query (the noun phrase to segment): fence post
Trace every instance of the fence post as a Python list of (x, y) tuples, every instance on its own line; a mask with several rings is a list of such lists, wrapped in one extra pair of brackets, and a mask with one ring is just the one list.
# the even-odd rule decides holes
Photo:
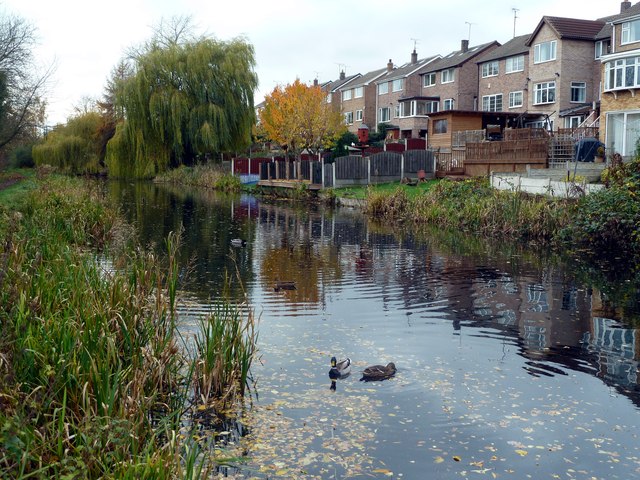
[(404, 177), (404, 170), (405, 164), (404, 166), (405, 157), (405, 153), (401, 154), (401, 168), (400, 180), (401, 182)]
[(335, 159), (332, 165), (332, 172), (333, 184), (333, 188), (337, 188), (336, 177), (336, 163)]
[(232, 157), (231, 164), (231, 175), (233, 176), (235, 172), (234, 163), (235, 165), (235, 157)]
[(367, 175), (368, 173), (367, 181), (367, 185), (370, 185), (371, 183), (371, 158), (369, 157), (367, 157)]

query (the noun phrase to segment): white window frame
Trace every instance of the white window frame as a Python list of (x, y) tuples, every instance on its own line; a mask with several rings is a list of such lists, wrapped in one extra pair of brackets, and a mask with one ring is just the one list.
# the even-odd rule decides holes
[(358, 121), (362, 121), (363, 119), (363, 110), (361, 109), (357, 109), (355, 113), (355, 120)]
[[(524, 92), (522, 91), (514, 91), (509, 93), (509, 108), (518, 108), (523, 106), (524, 104)], [(518, 96), (519, 98), (519, 104), (518, 101)]]
[(441, 110), (446, 111), (453, 110), (454, 108), (454, 99), (452, 98), (447, 99), (443, 100), (443, 109)]
[(352, 90), (350, 89), (346, 90), (343, 90), (342, 93), (342, 101), (347, 101), (352, 99)]
[(328, 93), (326, 97), (326, 101), (327, 103), (331, 103), (332, 101), (332, 93)]
[(640, 57), (629, 57), (627, 58), (617, 59), (605, 63), (604, 90), (609, 91), (621, 89), (636, 88), (640, 88)]
[(640, 137), (640, 110), (628, 110), (626, 111), (616, 111), (606, 112), (606, 138), (605, 142), (607, 151), (612, 152), (619, 153), (624, 157), (635, 156), (636, 145)]
[(515, 55), (517, 56), (508, 57), (505, 61), (505, 73), (507, 74), (524, 71), (524, 55)]
[(503, 96), (501, 93), (499, 94), (486, 95), (482, 97), (482, 111), (491, 112), (498, 112), (502, 111), (503, 100)]
[(621, 28), (621, 45), (624, 45), (640, 41), (640, 20), (635, 20), (631, 21), (622, 23)]
[(382, 95), (390, 93), (389, 92), (389, 86), (388, 82), (385, 82), (378, 84), (378, 95)]
[(550, 104), (555, 103), (556, 99), (556, 81), (551, 81), (549, 82), (541, 82), (534, 85), (534, 92), (533, 105)]
[(362, 86), (358, 86), (360, 87), (354, 87), (354, 92), (353, 97), (355, 98), (359, 98), (363, 97), (364, 93), (364, 87)]
[(482, 64), (482, 73), (481, 71), (482, 78), (486, 78), (496, 76), (498, 76), (499, 72), (499, 60), (487, 62)]
[(404, 87), (404, 80), (405, 79), (401, 78), (400, 79), (396, 79), (391, 82), (392, 84), (392, 92), (395, 92), (402, 91)]
[(399, 103), (394, 106), (394, 118), (399, 118), (401, 115), (401, 104)]
[(349, 125), (353, 124), (353, 112), (351, 111), (349, 111), (344, 113), (345, 122), (348, 126)]
[(596, 41), (595, 46), (595, 60), (599, 59), (604, 55), (608, 54), (609, 44), (609, 40), (599, 40), (601, 41)]
[(391, 112), (389, 107), (382, 107), (380, 108), (379, 109), (378, 116), (379, 122), (377, 123), (386, 123), (390, 122), (391, 118), (390, 116)]
[(451, 83), (455, 81), (455, 70), (454, 68), (451, 68), (441, 71), (441, 82), (442, 84)]
[[(571, 82), (570, 89), (570, 103), (585, 103), (586, 99), (587, 87), (586, 82)], [(578, 93), (578, 97), (582, 98), (582, 100), (578, 99), (574, 99), (574, 93)]]
[(557, 40), (552, 40), (550, 41), (544, 42), (534, 45), (534, 64), (547, 63), (545, 62), (555, 61), (557, 57)]
[(431, 87), (436, 85), (436, 73), (434, 72), (429, 72), (431, 73), (424, 74), (423, 77), (423, 87)]

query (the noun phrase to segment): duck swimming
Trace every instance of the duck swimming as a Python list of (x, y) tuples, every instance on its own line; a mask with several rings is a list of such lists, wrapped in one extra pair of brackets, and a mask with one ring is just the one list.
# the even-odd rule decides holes
[(361, 381), (373, 381), (384, 380), (389, 378), (396, 374), (396, 367), (394, 363), (390, 361), (386, 366), (380, 365), (376, 365), (370, 366), (364, 369), (362, 376)]
[(337, 361), (336, 357), (331, 357), (331, 368), (329, 372), (329, 377), (333, 379), (340, 378), (344, 378), (350, 374), (351, 370), (351, 361), (349, 357), (339, 362)]

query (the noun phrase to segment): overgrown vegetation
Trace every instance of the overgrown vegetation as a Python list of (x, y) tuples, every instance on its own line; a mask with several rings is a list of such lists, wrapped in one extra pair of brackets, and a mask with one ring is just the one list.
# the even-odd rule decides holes
[(227, 172), (219, 165), (199, 165), (192, 167), (187, 167), (183, 166), (179, 168), (167, 171), (155, 177), (154, 181), (157, 183), (167, 183), (191, 186), (212, 188), (220, 191), (231, 192), (236, 192), (241, 191), (242, 185), (239, 178)]
[[(252, 316), (246, 310), (228, 303), (202, 323), (225, 324), (229, 316), (235, 320), (235, 327), (208, 350), (212, 368), (204, 372), (199, 367), (204, 359), (186, 349), (176, 328), (175, 310), (179, 273), (176, 262), (179, 234), (168, 236), (166, 259), (133, 247), (129, 227), (85, 185), (70, 178), (50, 177), (15, 203), (17, 210), (0, 205), (0, 469), (11, 478), (195, 478), (206, 473), (200, 449), (186, 427), (193, 405), (210, 408), (218, 398), (231, 399), (234, 392), (243, 393), (254, 351), (256, 335)], [(205, 374), (220, 379), (214, 390), (204, 392), (199, 386), (197, 398), (193, 386), (205, 383)], [(108, 260), (97, 260), (95, 254), (107, 245), (121, 245), (119, 256), (113, 250)], [(202, 338), (211, 338), (211, 331), (204, 330)], [(240, 347), (245, 353), (232, 361)]]

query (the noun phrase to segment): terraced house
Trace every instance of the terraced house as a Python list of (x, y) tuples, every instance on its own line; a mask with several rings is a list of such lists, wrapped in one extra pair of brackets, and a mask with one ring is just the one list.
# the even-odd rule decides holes
[(383, 68), (358, 76), (346, 84), (339, 89), (340, 107), (345, 119), (345, 122), (350, 132), (357, 133), (358, 129), (365, 126), (369, 129), (375, 129), (376, 123), (376, 86), (374, 82), (388, 70)]
[(621, 11), (617, 16), (606, 18), (610, 45), (607, 52), (602, 46), (602, 54), (599, 58), (603, 72), (602, 92), (600, 108), (601, 119), (600, 138), (605, 144), (608, 152), (616, 152), (627, 158), (632, 156), (637, 152), (640, 135), (640, 1), (632, 6), (630, 2), (622, 2)]

